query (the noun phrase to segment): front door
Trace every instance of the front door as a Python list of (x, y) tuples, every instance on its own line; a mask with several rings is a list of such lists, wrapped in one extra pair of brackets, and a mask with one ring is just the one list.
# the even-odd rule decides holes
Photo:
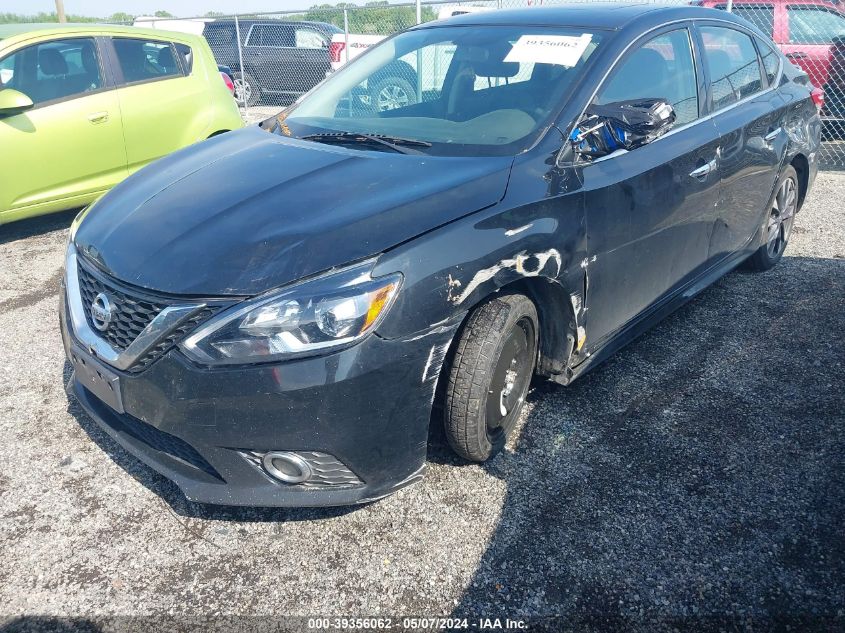
[(0, 119), (0, 222), (4, 213), (17, 218), (86, 203), (118, 182), (127, 174), (119, 104), (115, 92), (106, 82), (95, 39), (90, 36), (50, 40), (19, 49), (0, 60), (4, 88), (15, 89), (27, 95), (35, 104), (33, 109)]
[(583, 168), (586, 211), (588, 260), (585, 264), (588, 277), (587, 350), (598, 347), (610, 336), (687, 281), (695, 277), (707, 261), (710, 230), (718, 197), (718, 134), (711, 120), (700, 118), (699, 95), (702, 85), (695, 65), (690, 30), (677, 27), (656, 36), (629, 52), (599, 91), (596, 100), (600, 104), (642, 98), (664, 98), (673, 105), (677, 117), (672, 130), (664, 136), (641, 147), (599, 159)]

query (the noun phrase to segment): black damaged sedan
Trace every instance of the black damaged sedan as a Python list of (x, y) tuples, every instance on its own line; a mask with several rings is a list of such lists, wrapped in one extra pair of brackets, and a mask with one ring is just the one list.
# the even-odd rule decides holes
[[(241, 505), (328, 505), (358, 503), (383, 497), (423, 477), (430, 423), (443, 424), (450, 444), (466, 460), (485, 461), (502, 448), (535, 374), (566, 385), (743, 261), (756, 271), (770, 269), (783, 256), (792, 225), (816, 175), (821, 124), (807, 78), (749, 23), (716, 10), (688, 7), (585, 5), (472, 14), (416, 27), (375, 46), (278, 116), (176, 153), (128, 179), (76, 218), (68, 245), (61, 316), (64, 344), (74, 372), (68, 388), (95, 420), (127, 450), (175, 482), (192, 501)], [(416, 93), (379, 112), (368, 97), (368, 81), (412, 67)]]

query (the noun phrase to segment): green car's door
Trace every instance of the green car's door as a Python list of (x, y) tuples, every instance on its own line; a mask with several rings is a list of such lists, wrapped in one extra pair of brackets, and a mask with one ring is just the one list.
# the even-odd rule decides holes
[(116, 92), (108, 86), (96, 41), (93, 37), (74, 37), (44, 41), (18, 49), (0, 59), (2, 88), (12, 88), (25, 94), (33, 101), (34, 107), (21, 113), (0, 119), (0, 223), (89, 203), (127, 175), (121, 116)]
[(190, 49), (187, 45), (142, 38), (112, 37), (111, 41), (117, 63), (115, 69), (119, 86), (117, 91), (121, 107), (129, 173), (133, 173), (150, 162), (200, 140), (209, 123), (209, 106), (211, 95), (201, 66), (194, 71)]

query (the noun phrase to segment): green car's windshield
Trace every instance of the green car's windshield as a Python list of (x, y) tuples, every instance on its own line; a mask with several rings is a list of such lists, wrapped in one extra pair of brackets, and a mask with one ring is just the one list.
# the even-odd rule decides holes
[(521, 26), (495, 26), (477, 27), (443, 26), (403, 32), (375, 47), (324, 82), (288, 111), (263, 123), (264, 127), (292, 136), (345, 145), (360, 144), (365, 149), (379, 149), (373, 136), (388, 141), (398, 151), (458, 156), (511, 155), (527, 149), (548, 124), (584, 71), (587, 60), (601, 43), (603, 33), (586, 32), (580, 28)]

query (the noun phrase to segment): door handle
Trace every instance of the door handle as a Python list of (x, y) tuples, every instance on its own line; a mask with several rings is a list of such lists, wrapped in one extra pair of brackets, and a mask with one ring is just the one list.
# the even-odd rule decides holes
[(109, 113), (104, 111), (105, 112), (101, 112), (93, 113), (88, 115), (88, 119), (92, 124), (96, 124), (101, 123), (107, 121), (109, 117)]
[(786, 54), (786, 57), (791, 60), (798, 60), (805, 59), (808, 57), (807, 53), (801, 52), (792, 52)]
[(709, 174), (716, 169), (717, 163), (715, 158), (704, 165), (693, 170), (689, 175), (694, 178), (701, 179), (705, 178)]
[(772, 143), (780, 134), (783, 128), (779, 127), (769, 132), (765, 137), (764, 135), (764, 140), (768, 143)]

